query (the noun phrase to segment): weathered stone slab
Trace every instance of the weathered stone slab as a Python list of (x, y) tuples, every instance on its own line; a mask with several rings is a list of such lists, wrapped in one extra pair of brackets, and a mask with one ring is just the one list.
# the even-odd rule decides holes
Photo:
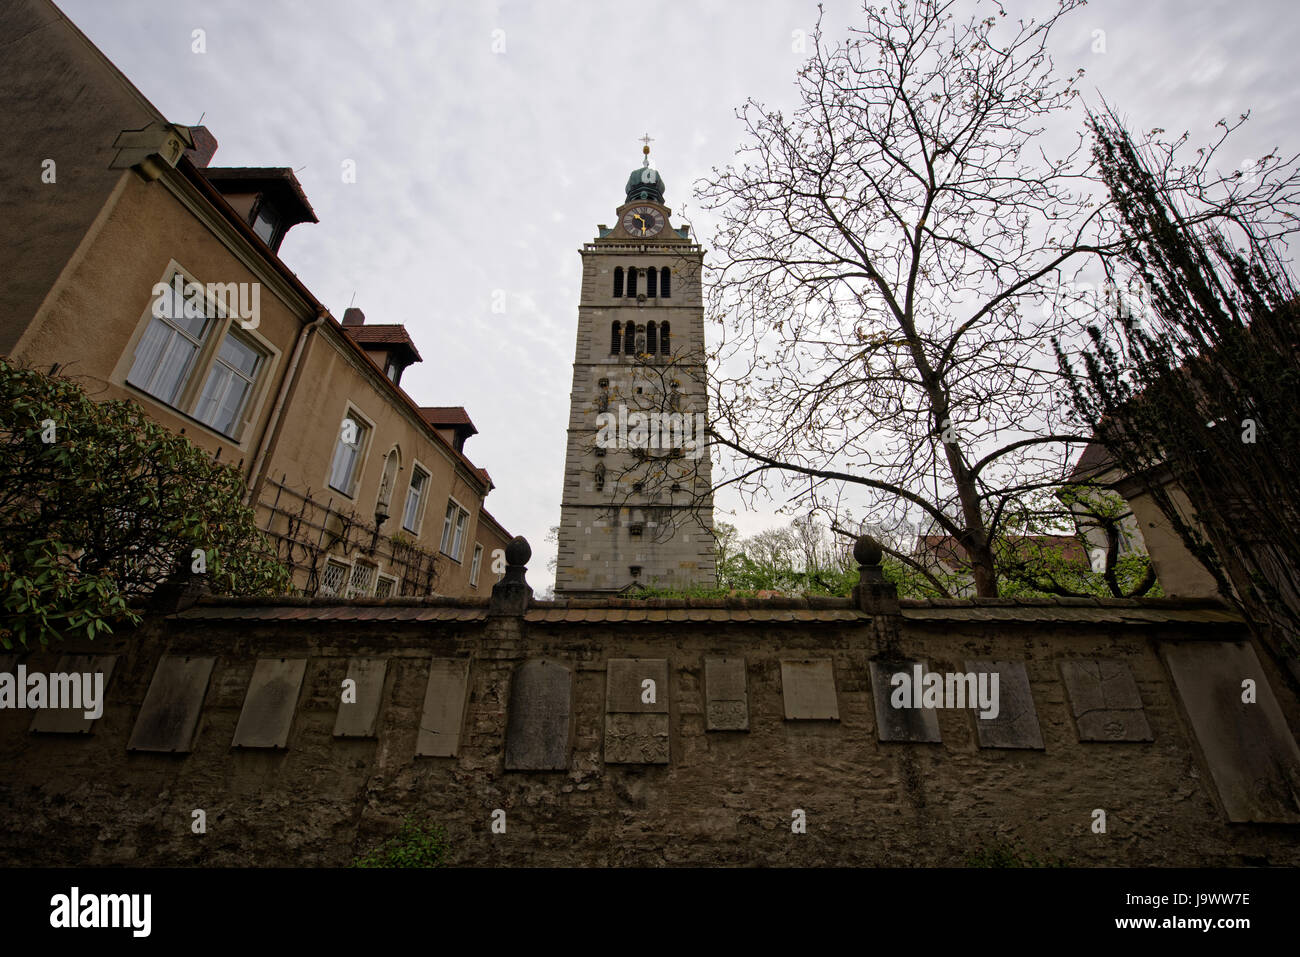
[(730, 657), (706, 657), (704, 661), (706, 706), (706, 729), (712, 731), (745, 731), (749, 729), (748, 712), (746, 663), (744, 658)]
[(128, 750), (160, 752), (190, 752), (215, 661), (213, 657), (168, 656), (160, 658), (128, 742)]
[(1062, 660), (1060, 668), (1075, 720), (1080, 741), (1153, 741), (1153, 735), (1144, 712), (1138, 688), (1127, 665), (1121, 661), (1105, 659)]
[[(1230, 822), (1300, 823), (1300, 752), (1252, 647), (1245, 643), (1191, 642), (1164, 644), (1162, 651)], [(1243, 702), (1243, 681), (1253, 680), (1255, 703)]]
[(355, 699), (351, 702), (342, 700), (342, 692), (333, 732), (334, 737), (353, 737), (368, 738), (375, 737), (379, 711), (383, 694), (388, 662), (383, 658), (353, 658), (349, 660), (346, 678), (355, 682)]
[(263, 658), (256, 661), (231, 746), (246, 748), (286, 748), (291, 727), (307, 663), (304, 658)]
[(668, 713), (668, 659), (630, 659), (610, 659), (607, 663), (607, 688), (606, 713)]
[(809, 659), (789, 660), (783, 659), (781, 663), (782, 685), (785, 719), (790, 720), (839, 720), (838, 706), (831, 659)]
[(670, 759), (669, 714), (611, 712), (606, 714), (604, 749), (606, 764), (668, 764)]
[(604, 751), (606, 763), (667, 764), (670, 756), (669, 730), (668, 659), (610, 659), (607, 663), (607, 689)]
[(894, 689), (891, 680), (892, 676), (900, 672), (912, 675), (916, 666), (920, 664), (922, 673), (927, 673), (926, 662), (909, 659), (873, 659), (869, 663), (878, 739), (883, 742), (905, 742), (940, 743), (941, 737), (935, 708), (893, 708), (891, 701), (891, 693)]
[[(978, 741), (981, 748), (1034, 749), (1041, 750), (1045, 747), (1033, 700), (1025, 663), (1016, 661), (970, 660), (963, 663), (966, 673), (976, 675), (976, 695), (981, 674), (997, 675), (996, 717), (983, 717), (978, 701), (969, 698), (969, 684), (964, 690), (967, 696), (967, 707), (973, 709)], [(992, 682), (986, 680), (986, 687), (992, 690)]]
[(511, 680), (504, 763), (505, 770), (565, 770), (569, 768), (573, 730), (573, 683), (570, 669), (557, 661), (549, 659), (536, 659), (525, 662), (516, 668)]
[[(87, 689), (85, 680), (88, 675), (93, 683), (96, 675), (103, 675), (98, 692), (101, 696), (97, 702), (101, 717), (109, 681), (118, 656), (66, 655), (60, 658), (55, 669), (56, 674), (66, 675), (77, 674), (82, 676), (80, 694), (84, 695)], [(86, 718), (85, 713), (87, 709), (84, 700), (80, 706), (59, 709), (49, 708), (37, 711), (30, 728), (33, 733), (90, 733), (97, 718)]]
[(415, 753), (421, 756), (453, 757), (457, 754), (464, 720), (470, 659), (433, 658), (430, 663), (430, 670)]

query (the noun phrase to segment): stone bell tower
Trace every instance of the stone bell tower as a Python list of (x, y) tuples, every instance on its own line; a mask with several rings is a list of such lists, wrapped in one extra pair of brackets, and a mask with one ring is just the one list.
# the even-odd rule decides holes
[(664, 180), (649, 164), (650, 140), (646, 136), (642, 166), (631, 173), (613, 227), (598, 226), (598, 235), (580, 250), (583, 262), (555, 588), (557, 598), (610, 596), (640, 587), (715, 587), (711, 465), (705, 429), (707, 404), (702, 288), (703, 249), (691, 239), (689, 227), (675, 228), (664, 200)]

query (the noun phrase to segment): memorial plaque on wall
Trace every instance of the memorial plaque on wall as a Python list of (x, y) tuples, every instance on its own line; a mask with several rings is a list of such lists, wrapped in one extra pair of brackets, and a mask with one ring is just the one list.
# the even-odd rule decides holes
[(784, 708), (784, 715), (787, 720), (839, 720), (839, 715), (832, 659), (782, 659), (781, 663), (782, 689)]
[(1121, 661), (1106, 659), (1072, 659), (1060, 661), (1060, 669), (1081, 742), (1098, 741), (1119, 741), (1142, 742), (1153, 740), (1153, 735), (1145, 714), (1137, 685), (1127, 664)]
[(194, 737), (216, 658), (165, 655), (159, 661), (134, 726), (128, 745), (128, 750), (159, 752), (188, 752), (192, 749)]
[[(891, 660), (874, 658), (869, 664), (878, 738), (881, 742), (902, 742), (939, 743), (941, 739), (936, 710), (932, 707), (916, 707), (917, 699), (913, 692), (917, 665), (923, 676), (927, 671), (925, 662), (911, 659)], [(909, 683), (905, 686), (894, 682), (894, 675), (906, 675)], [(895, 691), (901, 691), (897, 698), (904, 706), (894, 708)]]
[(512, 675), (509, 697), (504, 765), (506, 770), (537, 771), (567, 770), (569, 766), (573, 731), (573, 683), (571, 670), (560, 662), (549, 659), (533, 659), (518, 666)]
[(465, 712), (470, 659), (454, 659), (436, 658), (431, 661), (416, 749), (416, 754), (421, 756), (454, 757), (458, 751)]
[(710, 731), (743, 731), (749, 729), (748, 714), (746, 663), (744, 658), (734, 657), (706, 657), (704, 661), (706, 706), (706, 728)]
[(1252, 646), (1242, 643), (1212, 642), (1181, 642), (1162, 645), (1165, 658), (1229, 822), (1300, 824), (1300, 752)]
[(346, 678), (356, 683), (350, 696), (353, 700), (344, 700), (342, 693), (333, 733), (334, 737), (353, 737), (366, 738), (375, 737), (380, 707), (383, 694), (388, 662), (383, 658), (351, 658), (348, 663)]
[[(1044, 743), (1033, 700), (1025, 664), (1018, 661), (971, 660), (964, 663), (965, 674), (972, 676), (973, 681), (961, 676), (960, 696), (965, 698), (965, 707), (972, 710), (980, 747), (1010, 749), (1044, 749)], [(990, 675), (997, 675), (996, 694), (993, 687)]]
[(668, 764), (670, 759), (670, 725), (668, 690), (668, 659), (610, 659), (607, 664), (607, 682), (604, 751), (606, 763), (651, 764)]
[[(77, 685), (79, 693), (72, 698), (74, 705), (68, 708), (46, 708), (38, 711), (31, 725), (30, 731), (40, 733), (89, 733), (98, 717), (103, 715), (104, 699), (117, 656), (65, 655), (57, 663), (55, 673), (61, 677), (50, 676), (51, 687), (57, 680), (67, 689)], [(86, 697), (88, 690), (96, 702), (91, 708)], [(100, 712), (97, 717), (86, 717), (87, 710)]]
[(244, 748), (286, 748), (307, 662), (304, 658), (262, 658), (256, 662), (232, 742), (232, 746)]

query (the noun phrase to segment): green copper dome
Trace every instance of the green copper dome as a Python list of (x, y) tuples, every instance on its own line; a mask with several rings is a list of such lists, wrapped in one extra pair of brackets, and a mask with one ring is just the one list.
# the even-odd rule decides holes
[(630, 175), (625, 190), (627, 201), (647, 200), (659, 203), (664, 203), (664, 183), (658, 171), (648, 166), (644, 166), (634, 170)]

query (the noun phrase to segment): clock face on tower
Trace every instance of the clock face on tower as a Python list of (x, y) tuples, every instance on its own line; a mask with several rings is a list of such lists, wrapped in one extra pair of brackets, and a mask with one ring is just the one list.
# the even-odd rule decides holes
[(658, 234), (665, 226), (665, 219), (662, 213), (653, 206), (641, 205), (630, 208), (623, 216), (622, 223), (626, 231), (633, 236), (642, 237), (652, 237)]

